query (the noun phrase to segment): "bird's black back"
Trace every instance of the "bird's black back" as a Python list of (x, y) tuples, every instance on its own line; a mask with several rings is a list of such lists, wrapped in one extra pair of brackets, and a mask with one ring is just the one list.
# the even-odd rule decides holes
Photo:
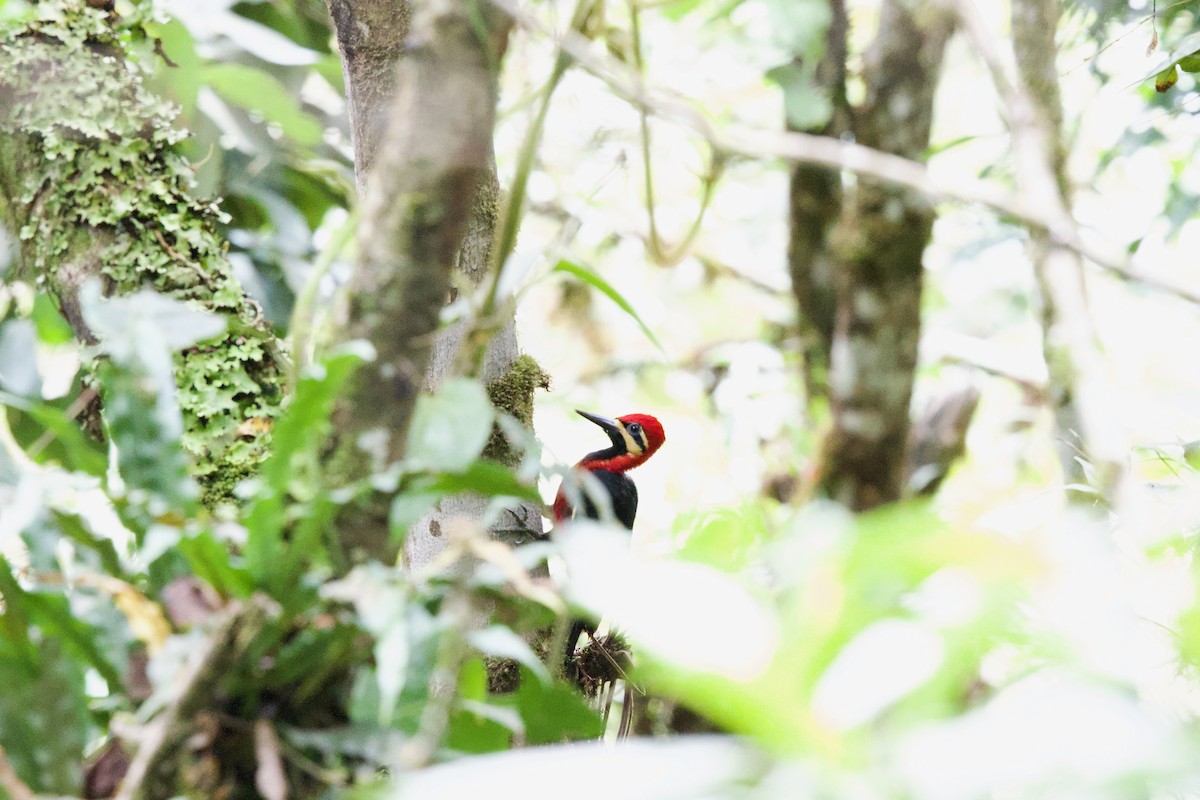
[[(614, 517), (626, 528), (632, 530), (636, 516), (638, 497), (636, 486), (626, 474), (600, 469), (590, 471), (604, 487), (610, 499)], [(591, 519), (600, 519), (602, 515), (584, 491), (584, 515)]]

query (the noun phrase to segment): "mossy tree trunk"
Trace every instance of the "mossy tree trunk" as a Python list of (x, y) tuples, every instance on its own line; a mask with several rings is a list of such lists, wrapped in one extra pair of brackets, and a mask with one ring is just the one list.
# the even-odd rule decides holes
[[(345, 71), (359, 189), (364, 201), (359, 256), (336, 339), (364, 339), (374, 345), (376, 360), (362, 369), (337, 418), (339, 444), (332, 460), (343, 481), (354, 481), (403, 457), (408, 427), (418, 392), (437, 387), (453, 373), (465, 328), (461, 324), (439, 331), (439, 314), (455, 291), (472, 289), (486, 278), (500, 197), (492, 147), (498, 73), (512, 21), (487, 4), (470, 0), (328, 0)], [(480, 374), (498, 407), (531, 425), (533, 390), (546, 380), (534, 363), (519, 354), (511, 320), (491, 342)], [(377, 496), (342, 516), (340, 532), (352, 555), (390, 555), (386, 498)], [(450, 515), (479, 518), (486, 504), (477, 497), (452, 497), (413, 527), (406, 539), (406, 563), (426, 563), (443, 548), (441, 520)], [(540, 531), (540, 510), (527, 505), (518, 511), (512, 527)], [(386, 443), (371, 455), (358, 449), (365, 440)], [(495, 445), (487, 455), (504, 457)]]
[[(792, 172), (790, 264), (805, 337), (806, 381), (811, 399), (827, 400), (832, 418), (820, 462), (820, 491), (854, 510), (863, 510), (900, 498), (905, 484), (909, 414), (920, 329), (923, 254), (935, 215), (929, 202), (918, 194), (861, 178), (845, 185), (836, 174), (803, 164)], [(878, 33), (865, 55), (862, 79), (866, 87), (865, 101), (852, 107), (845, 99), (847, 18), (841, 0), (830, 0), (831, 18), (825, 59), (817, 73), (834, 111), (824, 132), (828, 135), (852, 134), (858, 143), (912, 159), (921, 159), (929, 143), (934, 95), (945, 45), (953, 28), (952, 15), (932, 0), (883, 0)]]
[(52, 0), (38, 5), (38, 20), (0, 40), (0, 202), (6, 226), (19, 239), (14, 271), (6, 280), (24, 280), (50, 291), (81, 342), (95, 342), (80, 313), (78, 290), (87, 279), (100, 279), (106, 294), (124, 294), (149, 286), (172, 298), (191, 302), (227, 318), (227, 334), (180, 353), (175, 367), (185, 428), (184, 441), (208, 505), (229, 497), (236, 482), (252, 473), (267, 453), (269, 425), (243, 425), (249, 420), (275, 417), (282, 396), (276, 343), (269, 327), (235, 280), (215, 225), (221, 214), (215, 203), (195, 197), (193, 171), (173, 147), (187, 134), (173, 127), (173, 107), (144, 88), (142, 68), (127, 58), (117, 15), (76, 0)]

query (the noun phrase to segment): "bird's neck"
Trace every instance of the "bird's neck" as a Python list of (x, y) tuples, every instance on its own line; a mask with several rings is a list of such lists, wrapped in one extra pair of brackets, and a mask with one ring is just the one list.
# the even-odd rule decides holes
[(593, 452), (584, 457), (577, 465), (580, 469), (595, 470), (605, 470), (616, 473), (623, 473), (636, 467), (645, 461), (647, 456), (643, 454), (631, 454), (620, 448), (614, 446), (607, 449)]

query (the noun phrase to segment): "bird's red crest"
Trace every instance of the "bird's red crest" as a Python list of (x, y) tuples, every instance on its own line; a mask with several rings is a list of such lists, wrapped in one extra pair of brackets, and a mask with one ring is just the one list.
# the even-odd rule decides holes
[(633, 423), (638, 423), (643, 429), (646, 441), (646, 447), (643, 456), (647, 458), (655, 452), (665, 441), (665, 432), (660, 422), (653, 416), (642, 414), (630, 414), (618, 418), (618, 420), (627, 426)]

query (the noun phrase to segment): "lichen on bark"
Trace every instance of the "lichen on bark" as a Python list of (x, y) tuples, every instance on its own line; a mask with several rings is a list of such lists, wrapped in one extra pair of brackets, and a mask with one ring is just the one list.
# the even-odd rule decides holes
[(18, 240), (16, 275), (52, 293), (81, 342), (94, 340), (79, 312), (77, 292), (84, 280), (100, 278), (106, 294), (125, 294), (147, 286), (227, 318), (227, 333), (176, 355), (176, 376), (185, 427), (183, 446), (190, 456), (207, 505), (229, 497), (238, 480), (252, 473), (267, 453), (270, 425), (245, 422), (275, 418), (281, 398), (278, 344), (256, 305), (244, 295), (233, 274), (215, 225), (223, 218), (216, 201), (196, 198), (193, 168), (174, 148), (187, 134), (172, 125), (178, 110), (143, 85), (146, 66), (133, 59), (126, 46), (138, 23), (75, 0), (38, 3), (32, 20), (0, 37), (0, 192), (5, 222)]

